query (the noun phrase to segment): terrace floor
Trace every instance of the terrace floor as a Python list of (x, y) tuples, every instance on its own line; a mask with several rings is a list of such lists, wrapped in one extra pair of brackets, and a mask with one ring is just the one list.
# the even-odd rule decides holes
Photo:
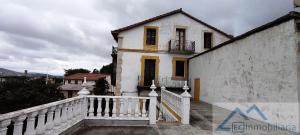
[[(219, 123), (223, 121), (224, 119), (230, 112), (224, 109), (219, 108), (215, 114), (213, 119), (212, 110), (213, 109), (211, 105), (205, 103), (191, 102), (191, 108), (190, 125), (182, 125), (159, 122), (154, 126), (113, 126), (93, 127), (82, 129), (75, 133), (74, 135), (95, 135), (99, 134), (104, 135), (216, 135), (216, 133), (213, 133), (213, 129), (217, 127)], [(279, 132), (259, 132), (241, 133), (244, 135), (288, 135), (292, 133), (284, 132)], [(231, 135), (231, 132), (221, 132), (220, 134)], [(254, 123), (258, 121), (253, 121)]]

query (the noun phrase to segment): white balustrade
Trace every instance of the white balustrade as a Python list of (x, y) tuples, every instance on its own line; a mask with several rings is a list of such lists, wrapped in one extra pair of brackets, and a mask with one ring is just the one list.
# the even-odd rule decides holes
[[(184, 92), (180, 95), (179, 95), (169, 91), (164, 87), (161, 88), (161, 95), (162, 111), (165, 118), (167, 118), (168, 121), (174, 121), (171, 119), (177, 119), (177, 121), (179, 121), (183, 124), (189, 124), (190, 114), (190, 101), (191, 95), (186, 91), (189, 89), (187, 85), (187, 83), (186, 81), (183, 88)], [(175, 111), (175, 115), (174, 113)]]
[[(13, 135), (21, 135), (24, 133), (26, 135), (39, 135), (50, 134), (48, 135), (59, 134), (71, 127), (77, 123), (85, 119), (100, 119), (123, 120), (138, 120), (149, 121), (149, 124), (156, 124), (156, 115), (157, 93), (153, 90), (156, 88), (153, 84), (152, 91), (148, 97), (115, 96), (106, 96), (84, 95), (89, 92), (81, 92), (84, 93), (76, 97), (50, 103), (13, 112), (5, 114), (0, 115), (0, 135), (6, 135), (9, 125), (11, 125), (13, 120)], [(150, 100), (149, 107), (146, 107), (146, 100)], [(24, 122), (27, 117), (27, 121), (26, 129), (24, 126)], [(98, 105), (95, 104), (94, 100), (98, 100)], [(35, 128), (35, 122), (37, 119), (37, 125)], [(146, 108), (150, 108), (147, 112)], [(102, 112), (105, 112), (103, 117)], [(23, 130), (25, 128), (25, 133)]]
[[(25, 130), (24, 135), (35, 135), (48, 134), (52, 135), (53, 134), (57, 134), (62, 133), (63, 129), (68, 128), (67, 125), (70, 127), (83, 119), (79, 120), (69, 124), (63, 124), (68, 122), (68, 121), (67, 117), (71, 115), (73, 113), (68, 113), (67, 110), (68, 105), (75, 101), (78, 103), (76, 106), (79, 114), (80, 109), (78, 109), (82, 103), (79, 102), (83, 102), (82, 97), (73, 97), (75, 98), (71, 98), (38, 106), (9, 113), (0, 115), (0, 135), (6, 135), (7, 133), (7, 129), (11, 122), (12, 121), (14, 122), (13, 127), (13, 135), (22, 135), (23, 133), (25, 119), (27, 118), (26, 122), (27, 122)], [(37, 125), (35, 128), (35, 122), (37, 119)], [(76, 110), (75, 106), (74, 105), (74, 110)], [(46, 118), (47, 122), (45, 124)], [(47, 118), (46, 117), (47, 114)]]
[[(98, 101), (98, 107), (95, 106), (95, 103), (89, 107), (93, 107), (88, 110), (95, 110), (97, 114), (96, 116), (92, 115), (90, 115), (86, 116), (86, 119), (101, 119), (122, 120), (149, 120), (149, 114), (147, 114), (146, 109), (146, 105), (145, 103), (147, 99), (150, 99), (150, 97), (140, 97), (120, 96), (98, 96), (90, 95), (86, 98), (90, 100), (95, 99), (99, 100)], [(104, 112), (104, 116), (101, 116), (102, 112)], [(119, 101), (119, 106), (117, 106), (117, 105)]]

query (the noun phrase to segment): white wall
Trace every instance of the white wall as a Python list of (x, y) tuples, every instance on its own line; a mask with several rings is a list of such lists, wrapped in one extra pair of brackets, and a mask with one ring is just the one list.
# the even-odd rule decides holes
[(217, 45), (224, 42), (228, 40), (228, 38), (221, 34), (197, 22), (182, 14), (177, 14), (143, 25), (120, 33), (118, 37), (123, 37), (123, 44), (122, 48), (139, 49), (143, 49), (144, 30), (144, 26), (155, 26), (159, 27), (158, 38), (159, 36), (158, 46), (159, 44), (159, 50), (167, 50), (168, 48), (168, 44), (169, 40), (174, 39), (175, 39), (176, 28), (177, 26), (186, 27), (186, 40), (193, 41), (197, 42), (196, 43), (196, 52), (200, 52), (204, 51), (203, 40), (203, 33), (208, 31), (209, 32), (213, 32), (213, 46)]
[(122, 57), (121, 74), (121, 92), (126, 93), (133, 93), (130, 95), (136, 95), (138, 82), (138, 77), (141, 73), (141, 59), (142, 55), (153, 56), (160, 56), (159, 71), (159, 76), (172, 76), (172, 61), (173, 57), (190, 57), (193, 55), (182, 55), (170, 54), (167, 52), (168, 48), (168, 43), (171, 39), (175, 39), (176, 27), (186, 27), (186, 40), (192, 41), (196, 41), (196, 52), (200, 52), (204, 51), (203, 40), (203, 36), (204, 32), (213, 32), (213, 46), (229, 40), (228, 38), (221, 34), (197, 22), (182, 14), (176, 14), (171, 16), (170, 16), (129, 30), (119, 33), (119, 37), (124, 37), (120, 40), (121, 48), (132, 49), (143, 49), (144, 31), (144, 26), (155, 26), (159, 27), (158, 36), (158, 44), (159, 50), (163, 50), (166, 52), (150, 53), (134, 52), (130, 52), (122, 51), (123, 55), (118, 55), (118, 57)]
[(171, 77), (172, 75), (172, 63), (173, 57), (183, 57), (188, 58), (188, 56), (184, 55), (180, 55), (164, 53), (143, 53), (129, 52), (125, 52), (127, 53), (123, 53), (123, 58), (121, 80), (121, 92), (126, 93), (131, 93), (134, 95), (136, 95), (138, 83), (138, 77), (141, 73), (141, 59), (143, 55), (148, 56), (159, 56), (160, 61), (159, 64), (159, 76), (166, 76)]
[[(250, 102), (273, 103), (299, 103), (298, 97), (299, 87), (297, 74), (299, 74), (297, 52), (296, 38), (294, 20), (291, 20), (282, 24), (252, 35), (246, 38), (222, 47), (216, 50), (212, 51), (190, 60), (189, 69), (189, 76), (192, 81), (192, 89), (191, 94), (194, 95), (194, 84), (193, 80), (200, 77), (200, 100), (213, 104), (220, 103)], [(266, 111), (270, 117), (277, 118), (281, 121), (288, 122), (295, 121), (296, 116), (285, 117), (278, 113), (278, 111), (266, 108)]]

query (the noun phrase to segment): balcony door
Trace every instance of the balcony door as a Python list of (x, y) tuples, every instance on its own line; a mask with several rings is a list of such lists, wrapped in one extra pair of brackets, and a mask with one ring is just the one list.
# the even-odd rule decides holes
[(155, 80), (155, 74), (156, 60), (154, 59), (145, 59), (144, 68), (145, 66), (144, 71), (144, 86), (151, 86), (152, 82), (152, 80)]
[(177, 49), (180, 50), (184, 50), (185, 46), (186, 36), (185, 29), (181, 28), (176, 28), (176, 35)]

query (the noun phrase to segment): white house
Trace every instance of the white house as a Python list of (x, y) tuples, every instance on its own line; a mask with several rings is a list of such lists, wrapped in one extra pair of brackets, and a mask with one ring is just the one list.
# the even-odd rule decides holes
[(160, 15), (129, 26), (112, 31), (112, 35), (118, 44), (117, 51), (118, 50), (116, 76), (116, 95), (137, 95), (137, 87), (142, 88), (149, 87), (152, 80), (156, 80), (157, 85), (164, 85), (168, 87), (183, 87), (183, 80), (188, 80), (188, 66), (187, 59), (197, 53), (199, 53), (209, 49), (232, 38), (233, 37), (200, 20), (179, 9)]
[(111, 84), (110, 75), (103, 74), (89, 73), (78, 73), (76, 74), (75, 74), (64, 77), (64, 83), (61, 87), (60, 85), (61, 91), (65, 97), (70, 98), (76, 96), (77, 96), (77, 94), (83, 87), (82, 85), (84, 81), (84, 77), (86, 77), (86, 88), (92, 93), (93, 93), (94, 87), (96, 83), (97, 80), (101, 79), (105, 79), (108, 83), (109, 85)]

